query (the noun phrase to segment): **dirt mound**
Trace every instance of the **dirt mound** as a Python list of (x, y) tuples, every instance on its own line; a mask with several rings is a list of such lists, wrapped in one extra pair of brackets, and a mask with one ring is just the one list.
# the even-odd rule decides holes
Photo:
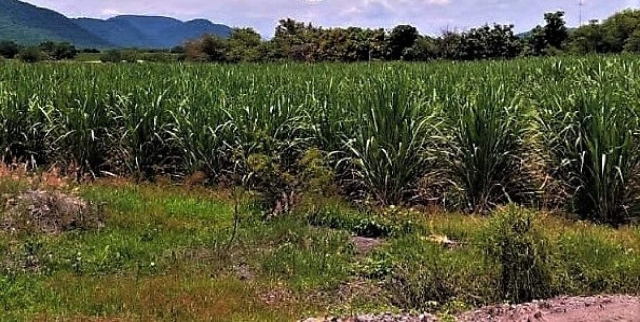
[(640, 322), (640, 298), (628, 296), (597, 296), (595, 297), (564, 297), (518, 305), (503, 305), (486, 307), (460, 316), (458, 321), (491, 322), (598, 322), (613, 321)]
[(78, 197), (62, 193), (39, 190), (32, 190), (8, 199), (5, 205), (2, 218), (0, 222), (0, 227), (4, 230), (12, 232), (28, 232), (33, 233), (56, 234), (77, 229), (85, 230), (98, 228), (102, 226), (102, 217), (99, 210)]

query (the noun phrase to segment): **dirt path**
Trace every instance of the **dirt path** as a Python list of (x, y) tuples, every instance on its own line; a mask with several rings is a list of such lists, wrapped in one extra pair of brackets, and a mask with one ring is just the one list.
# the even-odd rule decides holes
[(597, 296), (593, 297), (576, 298), (564, 297), (514, 306), (505, 305), (488, 307), (464, 314), (459, 317), (459, 321), (516, 322), (611, 322), (615, 321), (640, 322), (640, 298), (627, 296)]
[[(640, 298), (636, 297), (616, 295), (616, 296), (574, 297), (563, 297), (518, 305), (499, 305), (486, 307), (457, 316), (458, 321), (463, 322), (640, 322)], [(438, 322), (437, 318), (431, 315), (399, 315), (386, 314), (382, 315), (365, 315), (342, 319), (334, 318), (309, 319), (303, 321), (314, 322), (328, 321), (353, 322), (395, 322), (399, 321), (414, 322)]]

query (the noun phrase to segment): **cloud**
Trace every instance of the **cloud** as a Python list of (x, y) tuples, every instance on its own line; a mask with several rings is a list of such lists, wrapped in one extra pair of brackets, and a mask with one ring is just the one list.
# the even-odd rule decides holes
[(116, 9), (110, 8), (106, 8), (102, 10), (101, 13), (102, 16), (114, 16), (123, 14), (124, 13)]
[(427, 3), (437, 5), (444, 6), (451, 4), (451, 0), (428, 0)]

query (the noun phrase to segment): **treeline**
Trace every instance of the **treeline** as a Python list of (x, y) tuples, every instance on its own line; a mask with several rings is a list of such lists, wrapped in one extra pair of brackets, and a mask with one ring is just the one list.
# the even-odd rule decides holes
[[(21, 46), (12, 41), (0, 41), (0, 58), (12, 59), (17, 58), (26, 62), (34, 62), (44, 60), (65, 60), (74, 59), (80, 51), (75, 46), (68, 42), (60, 42), (46, 41), (37, 46)], [(96, 49), (86, 49), (87, 52), (92, 52)]]
[[(101, 52), (95, 49), (83, 49), (82, 52), (101, 54), (94, 59), (104, 62), (135, 62), (140, 61), (167, 62), (183, 61), (236, 63), (241, 62), (300, 61), (311, 62), (334, 61), (338, 62), (379, 61), (426, 61), (439, 59), (453, 60), (507, 59), (522, 56), (538, 56), (571, 54), (640, 52), (640, 10), (627, 10), (615, 14), (601, 22), (594, 20), (583, 26), (573, 29), (567, 28), (563, 11), (544, 14), (544, 24), (536, 27), (529, 32), (519, 35), (515, 34), (513, 25), (487, 25), (461, 32), (447, 30), (437, 37), (421, 35), (415, 27), (408, 25), (400, 25), (388, 31), (381, 28), (371, 29), (357, 27), (341, 28), (323, 28), (289, 19), (281, 20), (276, 28), (274, 38), (265, 42), (259, 33), (250, 28), (235, 28), (228, 39), (207, 35), (187, 42), (183, 45), (167, 50), (118, 49)], [(16, 58), (29, 62), (44, 60), (74, 59), (81, 51), (68, 42), (44, 42), (38, 46), (22, 46), (10, 41), (2, 41), (0, 45), (0, 57), (11, 59)]]
[(228, 39), (207, 35), (185, 44), (183, 58), (189, 61), (212, 62), (254, 62), (292, 60), (309, 62), (330, 61), (353, 62), (375, 60), (388, 60), (425, 61), (437, 59), (456, 60), (473, 60), (501, 58), (505, 59), (523, 56), (539, 56), (564, 54), (640, 52), (640, 11), (628, 10), (616, 14), (602, 22), (595, 21), (576, 29), (568, 29), (563, 11), (544, 14), (545, 23), (522, 35), (515, 34), (513, 25), (487, 25), (461, 32), (446, 30), (439, 37), (422, 36), (414, 26), (400, 25), (389, 31), (382, 29), (366, 29), (357, 27), (341, 28), (322, 28), (289, 19), (280, 21), (271, 40), (263, 41), (258, 33), (250, 28), (235, 29)]

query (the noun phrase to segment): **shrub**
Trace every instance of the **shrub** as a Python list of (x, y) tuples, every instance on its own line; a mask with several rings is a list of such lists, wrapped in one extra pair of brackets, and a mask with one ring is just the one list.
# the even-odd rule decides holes
[(244, 182), (260, 193), (264, 203), (274, 215), (290, 212), (295, 205), (299, 195), (307, 193), (321, 195), (330, 193), (333, 189), (329, 189), (334, 177), (333, 171), (325, 165), (325, 155), (320, 151), (313, 148), (304, 152), (290, 169), (279, 163), (277, 158), (262, 154), (253, 154), (248, 157), (246, 164), (248, 173)]
[(483, 262), (481, 257), (476, 251), (471, 249), (451, 250), (434, 243), (418, 240), (414, 235), (400, 240), (393, 248), (396, 250), (391, 259), (386, 259), (393, 264), (393, 268), (384, 283), (393, 304), (402, 309), (423, 311), (447, 307), (456, 303), (465, 303), (479, 305), (489, 303), (495, 300), (495, 289), (492, 277), (493, 264)]
[(409, 213), (399, 212), (392, 216), (387, 215), (383, 216), (373, 213), (349, 212), (345, 212), (339, 209), (316, 209), (307, 215), (307, 220), (311, 225), (337, 229), (346, 230), (358, 236), (372, 238), (376, 238), (397, 237), (409, 234), (416, 231), (417, 227), (412, 221), (406, 218)]
[(39, 45), (40, 50), (51, 59), (56, 60), (72, 59), (76, 57), (78, 51), (75, 46), (67, 42), (63, 42), (57, 43), (49, 41), (45, 41)]
[(40, 61), (43, 59), (42, 54), (39, 48), (37, 47), (27, 47), (20, 52), (18, 56), (21, 61), (29, 63), (35, 63)]
[(3, 58), (11, 59), (15, 58), (15, 56), (19, 54), (19, 45), (12, 41), (1, 41), (0, 44), (0, 57), (5, 57)]
[(491, 220), (486, 239), (486, 249), (488, 256), (494, 260), (500, 268), (500, 287), (503, 298), (515, 303), (520, 303), (549, 297), (554, 295), (553, 283), (551, 271), (551, 257), (547, 240), (537, 227), (536, 220), (532, 213), (514, 205), (509, 205), (508, 207), (497, 212)]
[(100, 61), (104, 63), (118, 63), (122, 61), (123, 57), (121, 52), (117, 50), (111, 50), (104, 52), (100, 57)]

